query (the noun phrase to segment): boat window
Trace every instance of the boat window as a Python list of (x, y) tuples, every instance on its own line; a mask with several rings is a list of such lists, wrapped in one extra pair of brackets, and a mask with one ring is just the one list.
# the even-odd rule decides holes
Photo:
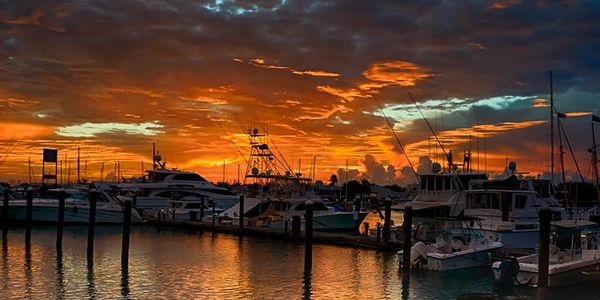
[(432, 191), (434, 190), (434, 179), (433, 177), (429, 177), (427, 181), (427, 190)]
[(304, 211), (305, 209), (305, 204), (303, 203), (299, 204), (295, 207), (296, 212), (297, 211)]
[(283, 211), (287, 210), (285, 208), (285, 203), (281, 202), (274, 202), (274, 205), (273, 206), (275, 211)]
[(527, 195), (515, 195), (515, 209), (524, 209), (527, 201)]
[(445, 178), (441, 177), (437, 177), (436, 179), (435, 186), (435, 190), (437, 191), (441, 191), (443, 187), (443, 179)]
[(201, 208), (201, 203), (187, 203), (185, 208), (190, 209), (197, 209)]
[(420, 181), (421, 186), (421, 190), (426, 190), (427, 186), (427, 180), (426, 180), (427, 178), (423, 176), (421, 178), (421, 183)]
[(199, 175), (194, 173), (184, 173), (182, 174), (178, 174), (174, 175), (172, 179), (174, 180), (189, 181), (207, 181)]
[(324, 211), (328, 210), (327, 206), (324, 203), (320, 202), (316, 202), (314, 205), (314, 210), (317, 211)]
[(466, 197), (466, 208), (468, 209), (472, 209), (473, 207), (473, 196), (475, 195), (471, 194), (467, 194)]
[(444, 180), (444, 189), (447, 190), (452, 190), (451, 181), (451, 177), (445, 177)]
[(487, 194), (478, 194), (476, 200), (474, 204), (476, 208), (482, 209), (486, 209), (489, 208), (489, 202), (488, 204), (489, 195)]
[(492, 209), (499, 209), (500, 207), (500, 194), (494, 193), (495, 194), (490, 194), (490, 198), (491, 206)]

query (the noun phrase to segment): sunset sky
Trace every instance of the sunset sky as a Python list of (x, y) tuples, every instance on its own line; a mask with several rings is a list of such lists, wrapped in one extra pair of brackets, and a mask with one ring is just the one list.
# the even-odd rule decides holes
[[(232, 142), (247, 156), (249, 152), (248, 139), (236, 118), (247, 128), (268, 129), (269, 136), (295, 170), (302, 159), (302, 170), (307, 176), (316, 155), (316, 178), (326, 180), (349, 160), (351, 175), (381, 183), (405, 183), (411, 172), (376, 102), (382, 105), (415, 166), (429, 153), (442, 159), (429, 130), (407, 94), (411, 93), (447, 148), (452, 149), (458, 160), (470, 144), (474, 152), (474, 169), (501, 172), (507, 159), (517, 161), (520, 170), (535, 175), (549, 170), (549, 70), (554, 72), (555, 104), (559, 112), (570, 113), (563, 123), (584, 175), (590, 176), (591, 114), (600, 114), (600, 3), (596, 1), (455, 1), (423, 1), (413, 4), (403, 1), (232, 1), (222, 0), (200, 1), (18, 1), (0, 0), (0, 181), (28, 179), (27, 157), (31, 157), (35, 179), (40, 182), (42, 148), (58, 148), (60, 159), (71, 161), (71, 176), (74, 180), (77, 146), (81, 147), (82, 163), (87, 165), (85, 177), (98, 181), (103, 161), (105, 177), (119, 160), (124, 177), (136, 176), (151, 165), (151, 143), (155, 141), (168, 166), (194, 171), (213, 181), (222, 180), (222, 165), (225, 160), (228, 181), (236, 180), (238, 163), (245, 172), (245, 163)], [(571, 157), (565, 154), (566, 167), (571, 175), (575, 170)]]

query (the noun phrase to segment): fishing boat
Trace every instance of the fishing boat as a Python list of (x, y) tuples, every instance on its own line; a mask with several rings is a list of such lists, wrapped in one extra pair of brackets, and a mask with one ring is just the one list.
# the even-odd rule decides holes
[[(599, 247), (600, 235), (600, 230), (595, 223), (573, 220), (554, 222), (554, 228), (550, 243), (548, 283), (548, 287), (556, 287), (580, 283), (589, 280), (597, 280), (600, 273), (600, 251)], [(507, 258), (491, 265), (497, 282), (535, 287), (538, 285), (538, 253), (516, 258)]]
[(153, 158), (154, 158), (153, 169), (146, 171), (146, 176), (138, 180), (132, 180), (118, 184), (122, 194), (130, 195), (134, 194), (137, 196), (136, 203), (136, 207), (146, 216), (155, 216), (158, 211), (170, 208), (169, 201), (175, 198), (179, 198), (183, 197), (203, 199), (209, 198), (214, 201), (216, 210), (221, 212), (235, 205), (239, 200), (239, 196), (222, 187), (215, 186), (197, 173), (178, 170), (179, 169), (168, 169), (160, 154), (154, 153)]
[(210, 198), (193, 196), (184, 196), (180, 197), (175, 197), (169, 200), (169, 208), (158, 210), (156, 217), (160, 220), (189, 220), (193, 221), (198, 220), (202, 220), (206, 215), (215, 214), (223, 211), (216, 211), (215, 203)]
[[(124, 216), (122, 201), (115, 196), (104, 192), (96, 191), (67, 190), (61, 189), (52, 189), (37, 197), (32, 198), (32, 221), (38, 223), (56, 223), (58, 219), (59, 196), (64, 193), (65, 197), (64, 224), (86, 224), (89, 222), (90, 205), (90, 197), (96, 198), (96, 207), (95, 224), (122, 224)], [(9, 220), (14, 221), (26, 221), (26, 214), (27, 200), (23, 199), (11, 200), (9, 206)], [(131, 215), (131, 223), (138, 223), (142, 221), (140, 214), (136, 210), (132, 210)]]
[[(495, 250), (502, 248), (502, 243), (493, 241), (486, 237), (481, 230), (470, 228), (460, 228), (456, 227), (447, 229), (438, 235), (435, 243), (427, 244), (421, 241), (412, 246), (410, 254), (411, 268), (435, 271), (444, 271), (462, 269), (474, 267), (483, 266), (490, 262), (490, 253)], [(397, 254), (402, 257), (403, 253), (401, 249)]]
[[(306, 201), (312, 201), (314, 206), (313, 227), (314, 231), (351, 231), (356, 229), (357, 224), (360, 224), (369, 213), (363, 212), (358, 213), (337, 211), (333, 208), (328, 206), (319, 198), (314, 195), (309, 194), (300, 197), (296, 197), (275, 199), (270, 198), (264, 199), (248, 199), (250, 203), (254, 203), (254, 206), (247, 206), (243, 218), (252, 225), (283, 229), (291, 224), (291, 220), (295, 217), (299, 217), (304, 225), (304, 217), (306, 210)], [(222, 214), (224, 216), (232, 216), (239, 219), (239, 207), (237, 205)]]
[(533, 179), (526, 177), (518, 177), (516, 171), (516, 163), (510, 162), (508, 171), (512, 174), (503, 180), (473, 181), (466, 193), (466, 203), (464, 213), (465, 217), (479, 219), (478, 224), (471, 222), (467, 225), (480, 227), (489, 239), (502, 242), (505, 248), (513, 250), (533, 250), (537, 244), (539, 232), (538, 217), (539, 209), (543, 206), (549, 207), (552, 211), (552, 218), (556, 221), (568, 218), (566, 212), (557, 202), (552, 195), (549, 180)]

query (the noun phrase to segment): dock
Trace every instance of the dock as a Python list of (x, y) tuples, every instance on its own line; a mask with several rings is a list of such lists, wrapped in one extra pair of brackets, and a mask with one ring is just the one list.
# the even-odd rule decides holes
[[(314, 243), (363, 248), (385, 251), (397, 251), (402, 248), (402, 241), (391, 241), (384, 243), (382, 239), (378, 244), (376, 239), (366, 236), (358, 235), (350, 233), (313, 231), (312, 239)], [(160, 220), (153, 218), (147, 220), (147, 224), (162, 227), (167, 227), (181, 229), (205, 231), (228, 234), (231, 235), (240, 236), (240, 227), (236, 224), (216, 224), (214, 225), (210, 222), (183, 220)], [(248, 236), (272, 239), (286, 241), (304, 241), (304, 231), (299, 235), (294, 236), (290, 232), (286, 233), (285, 230), (266, 227), (244, 226), (243, 231), (243, 236)]]

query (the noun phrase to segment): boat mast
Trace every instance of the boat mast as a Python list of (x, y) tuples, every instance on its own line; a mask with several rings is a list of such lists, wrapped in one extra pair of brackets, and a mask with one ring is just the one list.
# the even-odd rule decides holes
[(156, 170), (156, 161), (155, 156), (156, 158), (156, 153), (155, 142), (153, 142), (152, 145), (152, 155), (153, 165), (152, 170)]
[(568, 193), (566, 189), (566, 180), (564, 164), (564, 157), (565, 151), (564, 153), (563, 147), (561, 131), (561, 125), (560, 118), (561, 114), (557, 112), (557, 124), (559, 129), (558, 132), (559, 146), (559, 150), (562, 179), (563, 204), (563, 207), (566, 208), (568, 207)]
[(80, 147), (78, 147), (77, 150), (77, 183), (81, 183), (80, 178)]
[(550, 128), (551, 150), (551, 181), (553, 184), (554, 180), (554, 167), (555, 169), (554, 160), (554, 109), (553, 88), (553, 76), (552, 71), (549, 72), (550, 90)]

